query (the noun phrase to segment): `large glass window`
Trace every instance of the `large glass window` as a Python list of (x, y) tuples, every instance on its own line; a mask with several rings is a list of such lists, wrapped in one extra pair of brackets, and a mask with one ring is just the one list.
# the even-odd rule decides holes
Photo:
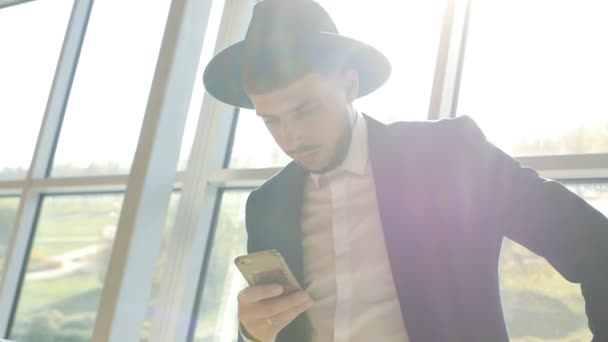
[(210, 257), (205, 275), (195, 335), (195, 342), (236, 341), (238, 329), (237, 306), (236, 298), (238, 293), (245, 285), (245, 280), (236, 268), (233, 261), (237, 256), (246, 254), (246, 231), (244, 225), (245, 206), (249, 191), (241, 191), (232, 190), (223, 192), (219, 214), (212, 242)]
[(292, 159), (284, 153), (279, 147), (267, 129), (262, 119), (256, 115), (255, 111), (240, 109), (239, 114), (229, 168), (258, 168), (284, 166)]
[(423, 120), (427, 118), (441, 27), (445, 4), (445, 0), (405, 1), (384, 0), (364, 1), (334, 0), (319, 0), (318, 2), (327, 10), (334, 20), (341, 34), (361, 40), (377, 48), (386, 55), (392, 65), (392, 72), (388, 82), (376, 92), (367, 97), (362, 98), (356, 103), (359, 109), (377, 119), (387, 123), (404, 120)]
[(154, 72), (170, 3), (168, 0), (156, 1), (134, 0), (127, 1), (113, 0), (103, 0), (94, 4), (69, 100), (52, 170), (52, 176), (83, 176), (128, 173), (134, 154)]
[(0, 180), (24, 178), (30, 165), (50, 89), (72, 7), (73, 0), (57, 0), (55, 1), (35, 1), (16, 6), (0, 9), (0, 44), (1, 48), (0, 59), (0, 155)]
[[(583, 298), (578, 284), (573, 284), (564, 279), (544, 258), (539, 257), (522, 246), (505, 238), (501, 254), (500, 273), (501, 295), (505, 317), (511, 341), (524, 342), (549, 341), (553, 342), (564, 341), (589, 341), (592, 337), (587, 325)], [(576, 193), (584, 198), (592, 205), (604, 213), (608, 215), (608, 184), (573, 184), (568, 187)]]
[[(369, 1), (323, 0), (318, 2), (329, 12), (342, 34), (361, 40), (377, 48), (387, 56), (392, 65), (392, 73), (387, 83), (377, 91), (355, 102), (357, 109), (383, 122), (388, 123), (403, 120), (423, 120), (427, 118), (442, 19), (444, 11), (444, 0), (406, 1), (381, 0)], [(238, 123), (230, 168), (257, 168), (283, 166), (290, 160), (276, 145), (261, 120), (251, 111), (241, 111)]]
[(123, 198), (123, 194), (99, 194), (97, 195), (77, 195), (45, 196), (43, 200), (35, 236), (29, 257), (25, 277), (16, 310), (10, 338), (19, 341), (90, 341), (94, 326), (101, 292)]
[(458, 115), (470, 115), (479, 123), (490, 139), (506, 151), (516, 155), (608, 153), (608, 103), (605, 99), (608, 92), (608, 44), (598, 43), (605, 41), (608, 24), (604, 17), (608, 10), (608, 2), (592, 0), (573, 1), (569, 0), (514, 0), (508, 1), (484, 0), (473, 3), (458, 109)]
[(10, 239), (15, 216), (19, 203), (19, 197), (0, 197), (0, 272), (2, 271), (7, 250)]

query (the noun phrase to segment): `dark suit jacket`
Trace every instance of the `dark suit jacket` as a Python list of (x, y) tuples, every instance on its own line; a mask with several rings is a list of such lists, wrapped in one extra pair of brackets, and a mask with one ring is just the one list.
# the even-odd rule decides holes
[[(498, 264), (501, 241), (506, 236), (545, 258), (569, 281), (581, 284), (590, 328), (594, 335), (593, 341), (608, 341), (608, 219), (559, 183), (541, 178), (534, 170), (525, 168), (487, 141), (481, 131), (469, 117), (463, 117), (435, 122), (402, 122), (386, 126), (366, 116), (370, 156), (376, 187), (378, 204), (391, 266), (405, 325), (411, 342), (475, 341), (492, 342), (508, 341), (499, 293)], [(246, 213), (249, 253), (273, 248), (280, 251), (296, 276), (302, 282), (302, 248), (300, 234), (300, 210), (307, 171), (292, 163), (249, 196)], [(280, 333), (278, 342), (306, 341), (306, 315), (301, 315)]]

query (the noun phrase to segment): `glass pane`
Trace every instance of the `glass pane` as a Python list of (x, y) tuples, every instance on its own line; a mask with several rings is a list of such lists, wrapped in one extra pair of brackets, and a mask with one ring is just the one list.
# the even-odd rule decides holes
[(235, 138), (229, 166), (232, 168), (259, 168), (284, 166), (291, 161), (291, 158), (284, 153), (276, 143), (272, 136), (268, 131), (262, 119), (256, 115), (254, 111), (246, 109), (240, 109), (237, 125), (235, 133)]
[(444, 0), (407, 1), (382, 0), (366, 1), (332, 0), (319, 0), (318, 2), (328, 11), (334, 20), (341, 34), (360, 40), (375, 47), (385, 54), (392, 64), (392, 72), (388, 82), (376, 92), (358, 101), (357, 108), (375, 118), (386, 123), (404, 120), (423, 120), (427, 118), (435, 66), (445, 2)]
[(178, 170), (185, 170), (194, 138), (203, 100), (205, 89), (202, 80), (204, 69), (213, 55), (218, 34), (221, 19), (224, 7), (224, 0), (213, 0), (212, 6), (209, 20), (205, 34), (198, 71), (196, 77), (190, 104), (188, 116), (182, 141)]
[[(320, 2), (331, 15), (342, 34), (361, 40), (377, 48), (386, 55), (392, 64), (392, 74), (387, 83), (374, 93), (356, 101), (356, 107), (361, 111), (383, 122), (388, 123), (403, 120), (423, 120), (427, 117), (444, 6), (444, 0), (410, 1), (377, 0), (371, 1), (322, 0)], [(248, 111), (243, 111), (239, 118), (230, 168), (257, 168), (283, 166), (289, 159), (276, 145), (259, 118)]]
[(201, 299), (195, 335), (196, 342), (236, 341), (238, 332), (237, 304), (236, 299), (238, 292), (245, 287), (245, 281), (234, 265), (233, 261), (237, 256), (246, 254), (246, 231), (244, 225), (245, 206), (249, 191), (226, 191), (223, 195), (214, 238), (211, 247), (211, 253)]
[(85, 195), (53, 196), (44, 198), (22, 289), (10, 338), (20, 341), (90, 341), (94, 326), (103, 283), (123, 199), (122, 194), (104, 194), (102, 195)]
[(474, 2), (472, 13), (458, 109), (459, 114), (472, 116), (478, 122), (490, 139), (506, 151), (515, 155), (567, 154), (580, 153), (608, 153), (608, 103), (605, 99), (608, 92), (608, 44), (597, 43), (605, 40), (608, 24), (604, 17), (608, 10), (608, 2), (591, 0), (574, 1), (562, 0), (515, 0), (511, 1), (488, 0)]
[(65, 116), (52, 171), (52, 176), (83, 176), (128, 173), (134, 154), (145, 110), (169, 7), (170, 0), (155, 1), (137, 0), (124, 1), (116, 0), (95, 1), (92, 12)]
[(73, 1), (67, 0), (57, 0), (55, 1), (35, 1), (2, 9), (0, 9), (0, 42), (2, 49), (0, 56), (0, 132), (0, 180), (24, 178), (30, 165), (40, 127), (70, 15)]
[[(587, 326), (587, 319), (584, 309), (584, 300), (581, 294), (579, 285), (568, 282), (543, 258), (539, 257), (522, 246), (506, 238), (501, 252), (500, 275), (501, 295), (505, 317), (511, 341), (518, 342), (526, 342), (549, 341), (555, 342), (570, 341), (591, 341), (591, 334)], [(608, 184), (578, 184), (568, 186), (573, 191), (581, 196), (603, 213), (608, 215)]]
[(2, 272), (9, 240), (11, 236), (12, 229), (16, 212), (17, 212), (19, 203), (19, 197), (0, 197), (0, 273)]
[(164, 274), (168, 251), (168, 246), (172, 234), (177, 212), (179, 202), (181, 194), (180, 192), (174, 192), (171, 197), (168, 210), (165, 227), (164, 228), (160, 255), (158, 259), (150, 296), (148, 311), (142, 328), (141, 339), (142, 342), (149, 341), (154, 314), (154, 311), (159, 309), (157, 302), (159, 298), (160, 283)]

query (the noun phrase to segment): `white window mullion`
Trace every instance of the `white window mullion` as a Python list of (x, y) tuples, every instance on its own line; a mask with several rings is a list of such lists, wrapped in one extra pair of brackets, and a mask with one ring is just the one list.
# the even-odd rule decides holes
[(0, 196), (9, 196), (14, 195), (18, 193), (21, 193), (28, 183), (26, 180), (12, 180), (10, 181), (0, 181)]
[(102, 293), (92, 341), (105, 342), (139, 340), (142, 326), (146, 313), (171, 194), (174, 187), (181, 144), (202, 47), (207, 20), (211, 7), (211, 1), (187, 0), (172, 0), (144, 119), (130, 175)]
[(278, 173), (282, 168), (274, 167), (272, 168), (250, 169), (227, 169), (217, 170), (211, 173), (209, 177), (209, 181), (212, 185), (224, 188), (255, 188), (260, 186), (274, 175)]
[(0, 9), (22, 4), (27, 2), (34, 1), (32, 0), (0, 0)]
[(577, 155), (561, 155), (535, 156), (515, 157), (523, 166), (532, 168), (536, 170), (544, 177), (552, 179), (604, 179), (608, 178), (608, 154), (581, 154)]
[(428, 119), (433, 120), (455, 117), (457, 101), (466, 43), (471, 0), (446, 0), (446, 9), (444, 17), (439, 46), (429, 109)]
[[(154, 312), (150, 341), (186, 341), (191, 326), (199, 281), (210, 234), (213, 215), (217, 200), (217, 187), (209, 182), (212, 173), (223, 168), (234, 117), (234, 108), (221, 103), (205, 94), (192, 150), (183, 183), (182, 193), (172, 235), (167, 248), (167, 260), (161, 282), (157, 307), (161, 309)], [(233, 0), (226, 0), (215, 51), (219, 51), (242, 38), (252, 14), (253, 1)]]
[(39, 205), (40, 197), (37, 189), (32, 188), (32, 184), (35, 180), (44, 178), (51, 163), (55, 145), (59, 134), (63, 115), (76, 67), (93, 2), (92, 0), (75, 0), (71, 16), (51, 89), (33, 157), (25, 182), (19, 207), (16, 214), (12, 232), (7, 251), (5, 265), (3, 269), (0, 296), (0, 333), (6, 336), (9, 330), (9, 326), (18, 295), (28, 251)]

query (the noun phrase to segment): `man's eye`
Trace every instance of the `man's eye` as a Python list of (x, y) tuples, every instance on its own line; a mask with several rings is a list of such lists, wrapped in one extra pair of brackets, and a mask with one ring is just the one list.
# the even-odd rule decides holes
[(308, 108), (299, 112), (299, 116), (302, 117), (307, 117), (312, 115), (316, 112), (316, 108)]

